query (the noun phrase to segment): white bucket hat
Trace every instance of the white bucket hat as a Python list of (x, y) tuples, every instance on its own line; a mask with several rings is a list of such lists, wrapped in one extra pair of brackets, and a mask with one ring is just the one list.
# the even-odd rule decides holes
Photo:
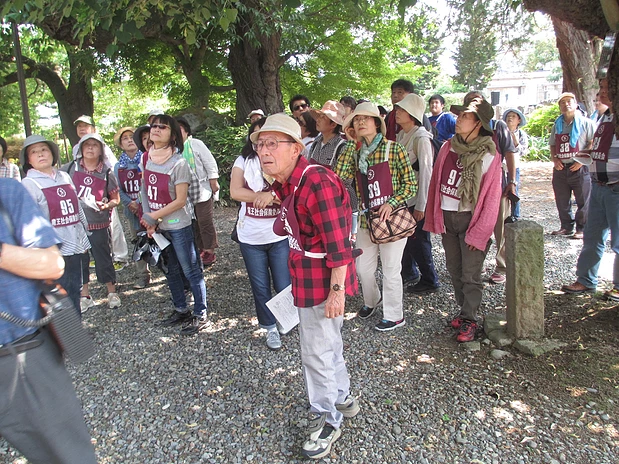
[(261, 132), (279, 132), (287, 135), (293, 138), (293, 139), (304, 147), (301, 136), (301, 129), (297, 121), (284, 113), (277, 113), (267, 117), (265, 124), (259, 130), (252, 133), (250, 139), (252, 143), (256, 143)]
[(340, 103), (336, 101), (330, 100), (323, 105), (322, 109), (318, 110), (314, 109), (310, 109), (310, 115), (316, 120), (319, 114), (323, 114), (327, 116), (333, 122), (338, 125), (343, 125), (345, 113), (345, 107)]
[(351, 124), (355, 116), (363, 115), (381, 119), (381, 129), (380, 131), (384, 137), (386, 134), (386, 126), (384, 120), (381, 116), (377, 106), (370, 102), (363, 102), (357, 106), (353, 113), (348, 116), (344, 122), (343, 127), (344, 132)]
[(426, 104), (422, 97), (416, 94), (410, 94), (407, 95), (399, 102), (394, 105), (399, 107), (405, 110), (409, 115), (417, 120), (421, 124), (423, 124), (423, 117), (425, 109)]
[(250, 112), (247, 117), (250, 118), (254, 115), (259, 115), (262, 117), (266, 116), (265, 115), (262, 109), (257, 109)]

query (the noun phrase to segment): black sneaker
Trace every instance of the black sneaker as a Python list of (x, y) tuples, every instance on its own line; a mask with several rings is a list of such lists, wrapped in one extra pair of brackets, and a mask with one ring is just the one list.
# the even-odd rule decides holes
[(405, 319), (402, 319), (398, 321), (390, 321), (383, 319), (375, 326), (375, 329), (379, 331), (390, 331), (403, 326), (406, 324)]
[(410, 285), (406, 288), (407, 293), (415, 294), (419, 295), (424, 294), (434, 293), (438, 291), (440, 287), (436, 286), (437, 287), (421, 282), (415, 285)]
[(373, 309), (365, 305), (357, 312), (358, 316), (362, 319), (366, 319), (372, 316), (377, 308), (382, 305), (382, 297)]
[(181, 335), (193, 335), (198, 333), (202, 330), (207, 327), (208, 323), (208, 318), (205, 316), (201, 317), (197, 316), (192, 316), (183, 326), (180, 331)]
[(192, 315), (192, 311), (186, 311), (182, 312), (174, 310), (169, 317), (161, 321), (159, 325), (166, 326), (171, 326), (181, 324), (191, 319)]

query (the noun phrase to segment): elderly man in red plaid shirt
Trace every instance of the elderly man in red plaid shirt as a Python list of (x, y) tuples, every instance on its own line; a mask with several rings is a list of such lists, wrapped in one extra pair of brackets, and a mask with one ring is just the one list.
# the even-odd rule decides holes
[[(358, 401), (350, 394), (350, 382), (343, 356), (342, 328), (346, 294), (353, 295), (357, 290), (353, 251), (350, 241), (352, 211), (348, 194), (341, 180), (330, 170), (318, 165), (310, 165), (301, 154), (304, 148), (298, 124), (287, 115), (280, 113), (268, 117), (263, 127), (250, 136), (260, 159), (263, 171), (275, 179), (274, 190), (281, 201), (281, 213), (274, 226), (275, 233), (289, 236), (290, 253), (289, 262), (295, 306), (299, 307), (301, 355), (310, 408), (309, 440), (303, 445), (302, 454), (308, 458), (319, 459), (329, 454), (332, 445), (340, 436), (340, 428), (344, 417), (354, 417), (359, 411)], [(253, 204), (260, 209), (272, 205), (273, 198), (266, 203), (262, 197)]]

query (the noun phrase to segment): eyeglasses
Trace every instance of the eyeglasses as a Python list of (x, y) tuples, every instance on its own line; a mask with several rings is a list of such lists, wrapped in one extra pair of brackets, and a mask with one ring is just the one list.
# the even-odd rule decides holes
[(151, 129), (152, 129), (164, 130), (170, 128), (170, 126), (163, 124), (151, 124)]
[(374, 118), (370, 116), (355, 116), (353, 119), (353, 124), (358, 124), (362, 122), (365, 123), (367, 123), (369, 119), (370, 120)]
[(293, 111), (297, 111), (301, 109), (305, 109), (308, 108), (309, 105), (307, 104), (301, 104), (293, 107)]
[(297, 143), (294, 141), (285, 140), (269, 139), (264, 140), (260, 140), (253, 144), (253, 148), (257, 153), (261, 151), (265, 146), (268, 151), (273, 151), (277, 150), (279, 143)]

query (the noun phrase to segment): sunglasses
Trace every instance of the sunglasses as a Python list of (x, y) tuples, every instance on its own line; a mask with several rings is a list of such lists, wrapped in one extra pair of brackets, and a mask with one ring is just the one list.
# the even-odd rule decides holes
[(164, 130), (170, 128), (170, 126), (163, 124), (152, 124), (151, 126), (151, 130), (152, 129)]
[(294, 111), (297, 111), (301, 109), (305, 109), (308, 108), (309, 105), (307, 104), (301, 104), (294, 107), (293, 108)]

